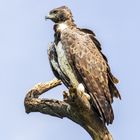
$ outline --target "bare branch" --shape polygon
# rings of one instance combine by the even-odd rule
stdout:
[[[61,81],[56,79],[46,83],[41,83],[34,86],[27,94],[24,101],[26,113],[34,112],[38,112],[42,113],[61,118],[66,117],[70,119],[78,124],[84,128],[90,135],[94,140],[112,140],[112,137],[107,128],[103,122],[96,113],[91,107],[89,102],[89,98],[87,94],[85,93],[83,93],[75,89],[71,89],[70,88],[69,93],[64,92],[63,97],[64,95],[64,100],[62,101],[51,99],[40,99],[39,96],[45,92],[61,84]]]

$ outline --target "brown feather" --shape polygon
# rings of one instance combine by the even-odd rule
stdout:
[[[109,85],[108,83],[110,91],[114,97],[118,97],[117,98],[119,97],[121,100],[121,97],[119,93],[119,92],[114,84],[117,84],[119,81],[111,72],[108,62],[108,61],[105,55],[101,52],[102,50],[100,42],[96,39],[96,36],[94,32],[88,29],[85,29],[79,28],[79,30],[87,34],[89,34],[90,37],[93,42],[97,48],[100,52],[106,62],[107,66],[108,77]]]
[[[106,57],[102,52],[101,44],[100,43],[96,38],[94,32],[88,29],[83,29],[77,28],[72,17],[72,14],[69,8],[63,6],[55,9],[50,12],[50,14],[55,14],[57,10],[57,14],[51,20],[55,22],[55,43],[61,42],[62,45],[61,50],[65,49],[64,50],[64,56],[66,56],[66,60],[64,61],[68,62],[66,66],[64,66],[62,61],[60,61],[64,71],[66,71],[65,70],[69,72],[67,65],[69,65],[74,79],[71,77],[66,72],[66,76],[70,78],[71,81],[79,80],[76,84],[82,83],[85,87],[88,94],[90,94],[91,98],[91,102],[92,106],[96,108],[96,109],[100,115],[100,117],[108,124],[113,122],[114,116],[111,104],[113,101],[113,97],[120,97],[120,95],[117,89],[114,84],[118,82],[117,78],[115,78],[112,74]],[[60,30],[59,26],[63,24],[60,23],[64,23],[65,24],[65,28]],[[57,51],[58,58],[61,58],[58,56],[60,56],[58,52]],[[75,87],[75,83],[71,83],[74,85]],[[66,77],[61,77],[62,79]]]
[[[102,56],[102,55],[96,47],[94,43],[92,41],[90,37],[80,33],[80,31],[66,29],[61,35],[62,36],[61,40],[63,45],[64,45],[64,49],[65,49],[68,60],[71,64],[71,65],[76,64],[73,66],[73,70],[75,70],[74,66],[82,76],[82,80],[84,81],[86,88],[91,95],[92,95],[92,99],[104,121],[108,123],[106,124],[112,123],[112,122],[114,118],[113,111],[111,105],[112,101],[112,97],[109,88],[108,83],[107,66],[106,62]],[[73,38],[75,38],[75,41],[73,41]],[[66,37],[64,36],[68,36],[68,38]],[[73,63],[70,62],[73,61]],[[81,82],[83,81],[78,81]]]

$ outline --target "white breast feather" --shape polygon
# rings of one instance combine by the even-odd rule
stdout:
[[[67,28],[68,28],[67,24],[65,23],[61,23],[59,24],[58,25],[58,26],[57,30],[61,32]]]
[[[68,76],[71,81],[72,85],[75,87],[79,86],[78,85],[78,82],[76,78],[70,65],[69,64],[67,59],[62,45],[60,41],[57,46],[54,47],[56,47],[56,51],[58,56],[58,61],[62,71],[63,71],[64,74]]]

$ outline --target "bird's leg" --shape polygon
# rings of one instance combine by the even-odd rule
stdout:
[[[73,87],[69,88],[69,92],[64,91],[63,93],[63,97],[64,101],[68,103],[72,106],[79,108],[83,108],[90,109],[90,101],[89,103],[90,96],[86,93],[85,92],[84,88],[82,84],[81,84],[76,88]]]
[[[76,93],[76,88],[71,87],[71,89],[70,87],[68,92],[64,91],[63,92],[63,100],[68,103],[71,103],[75,101],[76,96],[75,91]]]
[[[82,83],[80,83],[77,88],[77,92],[79,93],[81,97],[84,96],[86,96],[84,97],[88,99],[86,100],[90,100],[90,95],[85,92],[85,88]]]
[[[69,97],[69,93],[65,91],[63,91],[63,100],[66,101],[67,101]]]

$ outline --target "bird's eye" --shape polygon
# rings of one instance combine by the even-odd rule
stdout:
[[[56,10],[54,10],[53,13],[55,14],[59,11]]]

